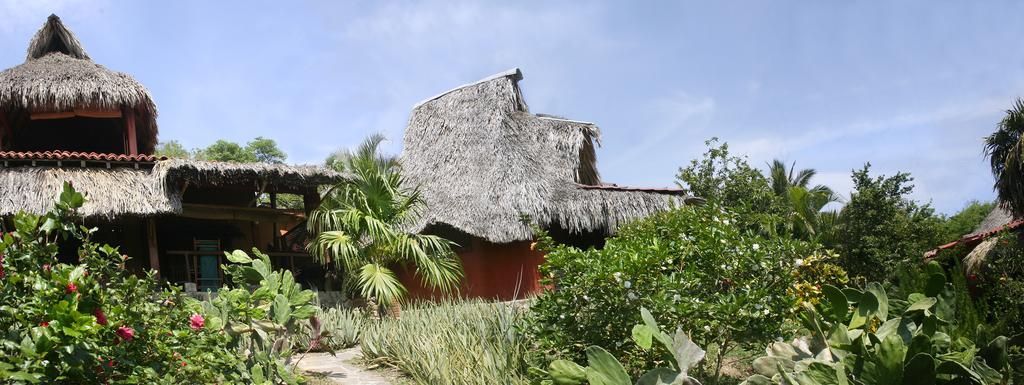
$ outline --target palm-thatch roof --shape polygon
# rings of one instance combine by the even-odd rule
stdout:
[[[596,166],[595,147],[600,135],[598,127],[592,123],[564,119],[530,113],[517,84],[523,74],[516,68],[446,92],[421,102],[414,107],[405,133],[402,160],[404,174],[408,181],[420,187],[427,209],[413,228],[418,232],[433,224],[445,224],[493,242],[508,242],[532,239],[532,231],[520,220],[524,214],[543,227],[556,226],[576,233],[594,231],[611,232],[623,223],[667,209],[686,200],[679,190],[655,190],[631,189],[603,186]]]
[[[321,166],[256,163],[239,163],[172,158],[157,163],[153,170],[171,181],[186,181],[201,186],[236,186],[251,187],[268,191],[302,193],[314,190],[318,186],[338,183],[344,178],[343,174]]]
[[[62,191],[64,182],[70,182],[74,188],[85,195],[87,199],[80,212],[85,217],[114,217],[127,214],[145,216],[181,212],[181,199],[174,185],[165,184],[161,177],[150,170],[129,168],[68,168],[46,167],[14,167],[0,169],[0,215],[6,216],[21,211],[42,215],[52,209]]]
[[[140,153],[152,153],[157,139],[156,107],[147,89],[128,74],[114,71],[93,62],[73,33],[63,25],[59,17],[51,15],[30,42],[25,63],[0,72],[0,112],[7,111],[26,110],[30,112],[62,112],[77,109],[118,110],[132,110],[136,117]]]
[[[73,167],[78,162],[67,162],[71,167],[33,166],[0,167],[0,216],[10,215],[20,211],[41,214],[50,210],[59,197],[64,181],[70,182],[75,189],[85,194],[88,199],[79,212],[86,217],[145,216],[182,213],[182,190],[187,183],[198,188],[209,186],[250,188],[254,190],[305,193],[315,190],[317,186],[339,182],[345,175],[323,167],[276,164],[234,163],[172,159],[146,163],[147,167],[117,167],[111,168],[89,167]]]

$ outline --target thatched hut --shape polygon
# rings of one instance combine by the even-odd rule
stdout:
[[[133,269],[154,268],[168,281],[213,288],[221,283],[220,258],[223,250],[258,248],[269,251],[275,263],[291,268],[308,283],[319,284],[323,276],[318,265],[301,249],[301,241],[287,233],[303,222],[306,213],[319,203],[318,186],[340,182],[342,175],[322,167],[253,163],[231,163],[165,158],[152,155],[157,142],[156,106],[148,90],[126,73],[115,72],[93,62],[73,33],[55,16],[50,17],[30,42],[25,63],[0,72],[0,214],[9,226],[9,217],[20,211],[40,214],[50,209],[67,181],[88,197],[80,212],[88,223],[106,224],[95,238],[119,246],[122,252],[135,257]],[[277,208],[276,194],[302,195],[302,207]]]
[[[402,160],[404,174],[411,183],[420,187],[427,209],[413,229],[441,234],[460,243],[459,253],[466,269],[464,295],[507,298],[532,294],[539,290],[537,268],[544,256],[530,246],[534,236],[524,218],[548,230],[558,241],[582,247],[601,246],[605,237],[622,224],[691,201],[682,190],[621,187],[601,180],[596,164],[595,146],[599,145],[600,132],[596,124],[530,113],[518,84],[523,75],[517,68],[448,91],[419,103],[414,107],[405,133]]]
[[[925,259],[934,258],[940,251],[952,249],[959,247],[965,247],[968,251],[962,260],[963,266],[968,274],[975,274],[980,272],[983,263],[998,241],[997,235],[1003,232],[1014,232],[1019,234],[1021,228],[1024,224],[1024,220],[1014,218],[1011,212],[998,204],[971,233],[964,235],[955,241],[945,244],[925,253]]]

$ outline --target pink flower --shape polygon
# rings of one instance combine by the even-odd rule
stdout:
[[[131,327],[121,326],[116,330],[116,334],[126,342],[130,342],[134,337],[134,331]]]
[[[97,321],[98,324],[104,326],[108,325],[108,321],[102,309],[100,308],[95,308],[92,313],[95,317]]]
[[[77,287],[73,282],[69,282],[66,286],[66,293],[68,293],[68,294],[77,292]]]
[[[42,266],[44,272],[49,273],[50,273],[52,268],[50,264],[48,263]]]
[[[44,321],[39,324],[40,327],[48,327],[49,325],[50,324],[46,321]]]
[[[201,314],[193,314],[190,318],[190,325],[193,330],[199,330],[203,328],[205,324],[205,321]]]

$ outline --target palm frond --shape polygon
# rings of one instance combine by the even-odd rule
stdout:
[[[361,289],[361,293],[367,298],[376,298],[383,304],[393,304],[405,295],[406,290],[392,270],[384,266],[372,263],[368,263],[359,268],[358,283]]]

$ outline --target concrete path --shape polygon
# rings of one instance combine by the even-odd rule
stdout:
[[[361,351],[359,347],[355,347],[337,352],[335,357],[327,353],[309,353],[299,363],[298,368],[304,372],[322,374],[335,383],[347,385],[392,385],[389,380],[377,372],[365,369],[352,361],[361,356]]]

